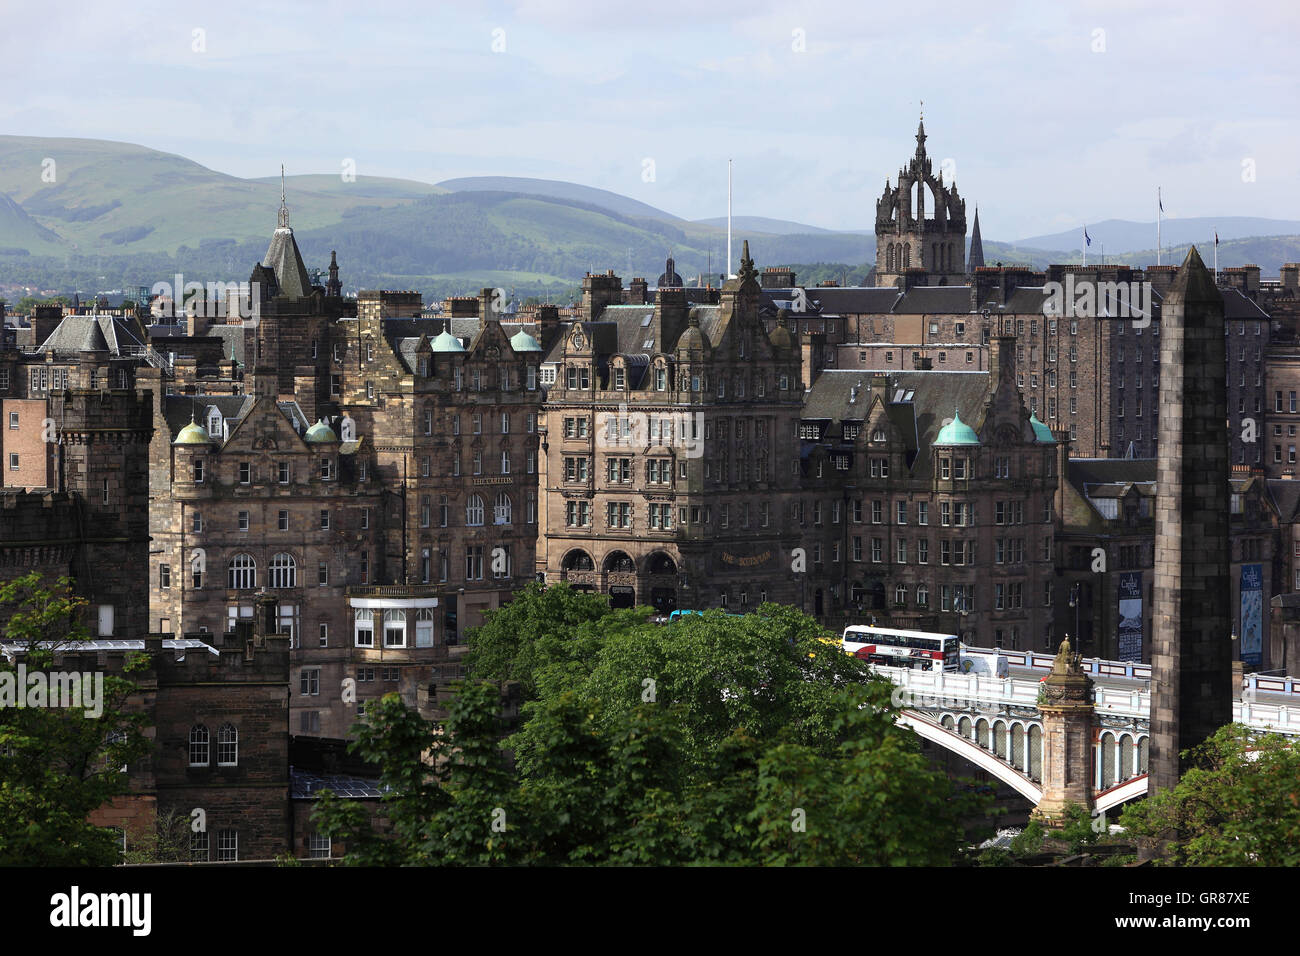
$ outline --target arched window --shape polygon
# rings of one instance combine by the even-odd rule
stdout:
[[[477,493],[469,496],[466,507],[466,524],[469,526],[480,526],[484,524],[484,504],[482,499]]]
[[[240,553],[231,558],[228,567],[228,589],[251,589],[256,587],[256,564],[254,559],[250,554]]]
[[[434,618],[432,609],[424,608],[416,611],[416,647],[432,647],[434,642],[433,637]]]
[[[894,244],[890,242],[887,246],[887,253],[886,257],[887,263],[887,271],[894,271]]]
[[[219,728],[218,739],[217,762],[218,766],[235,766],[238,762],[238,733],[232,724],[226,723]]]
[[[910,258],[910,243],[904,243],[904,268],[910,267],[911,263]]]
[[[274,589],[279,588],[292,588],[296,586],[296,562],[292,555],[282,552],[274,555],[271,561],[269,571],[269,587]]]
[[[402,609],[391,609],[385,611],[383,616],[384,626],[384,646],[392,648],[406,647],[406,611]]]
[[[373,610],[366,608],[356,608],[355,613],[355,647],[374,647],[373,624]]]
[[[494,524],[510,524],[512,520],[512,502],[510,497],[506,492],[501,492],[496,496],[494,511]]]
[[[205,725],[192,725],[189,736],[189,766],[209,766],[209,733]]]

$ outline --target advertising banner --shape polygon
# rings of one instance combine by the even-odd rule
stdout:
[[[1262,661],[1262,564],[1251,564],[1241,566],[1240,587],[1240,657],[1246,667],[1260,668]]]
[[[1143,589],[1141,572],[1124,572],[1120,574],[1119,593],[1118,655],[1120,661],[1141,662],[1143,641]]]

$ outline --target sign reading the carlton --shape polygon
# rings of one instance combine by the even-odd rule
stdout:
[[[1125,572],[1120,575],[1119,596],[1118,656],[1121,661],[1141,662],[1142,657],[1143,625],[1142,600],[1142,574],[1138,572]]]
[[[1262,663],[1262,565],[1258,564],[1241,565],[1240,576],[1240,657],[1245,666],[1259,668]]]

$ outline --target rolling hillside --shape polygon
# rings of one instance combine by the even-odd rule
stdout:
[[[715,282],[725,270],[726,220],[687,221],[633,199],[571,183],[511,177],[468,177],[434,185],[410,180],[311,174],[287,177],[286,186],[291,219],[308,267],[325,269],[331,250],[338,250],[345,288],[416,288],[431,296],[471,291],[485,284],[513,287],[522,295],[544,292],[570,294],[588,270],[657,279],[669,254],[688,283],[700,276]],[[281,197],[279,176],[243,179],[208,169],[186,158],[130,144],[95,140],[0,136],[0,287],[91,291],[149,285],[178,273],[203,281],[244,279],[265,252]],[[733,254],[746,238],[758,266],[798,266],[801,280],[864,278],[875,255],[874,236],[819,229],[789,220],[747,216],[735,219]],[[1254,262],[1273,275],[1282,262],[1300,259],[1298,235],[1228,238],[1229,230],[1299,225],[1279,220],[1220,219],[1220,266]],[[1057,235],[1013,243],[985,240],[985,261],[1032,264],[1079,261],[1077,242],[1047,243]],[[1107,259],[1140,264],[1155,262],[1153,250],[1138,248],[1125,253],[1108,241]],[[1187,246],[1166,222],[1166,261],[1179,261]],[[1120,224],[1144,232],[1143,224]],[[1179,223],[1200,230],[1193,219]]]

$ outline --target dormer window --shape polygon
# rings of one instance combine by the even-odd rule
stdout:
[[[218,439],[222,438],[223,432],[222,425],[223,419],[219,409],[213,408],[209,410],[207,422],[207,431],[210,438],[214,439]]]
[[[882,443],[886,441],[886,434],[884,430],[880,428],[878,428],[873,431],[871,439],[872,443]]]

